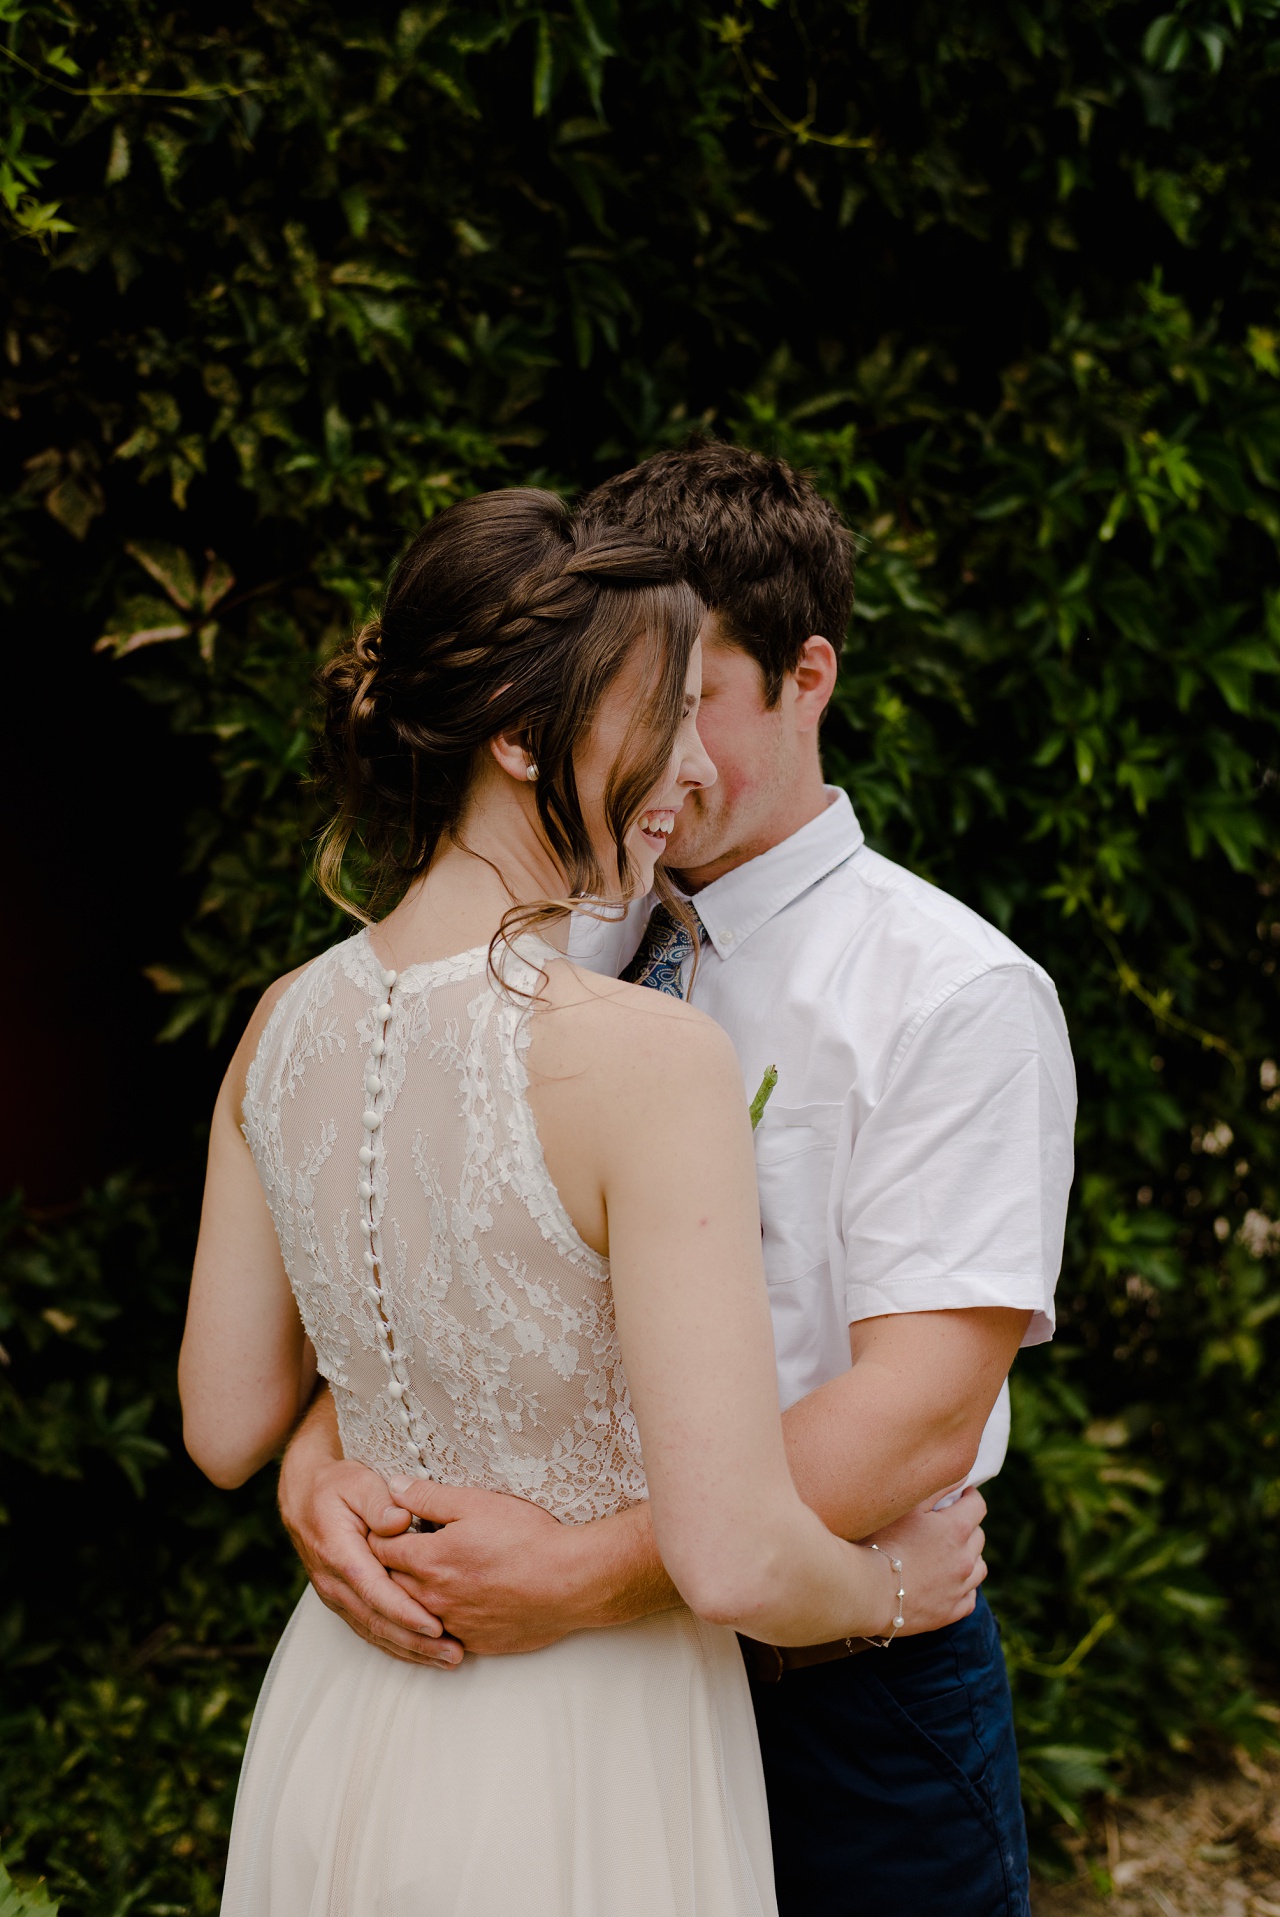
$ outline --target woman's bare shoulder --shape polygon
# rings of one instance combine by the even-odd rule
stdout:
[[[721,1029],[705,1014],[681,998],[584,969],[566,957],[547,966],[544,1001],[558,1009],[582,1009],[608,1020],[626,1023],[638,1017],[657,1020],[687,1031],[702,1028],[718,1033]]]
[[[583,970],[567,959],[548,966],[542,1006],[551,1016],[542,1021],[549,1047],[585,1057],[596,1071],[625,1059],[630,1074],[649,1066],[669,1074],[675,1068],[700,1070],[730,1067],[737,1073],[736,1055],[726,1034],[710,1017],[677,997]]]
[[[241,1040],[241,1047],[248,1045],[255,1050],[278,1003],[292,985],[315,961],[310,959],[282,975],[267,986],[254,1009]]]
[[[248,1072],[272,1015],[283,996],[314,961],[307,961],[271,982],[261,995],[250,1017],[228,1067],[219,1101],[230,1100],[238,1117],[243,1102]]]

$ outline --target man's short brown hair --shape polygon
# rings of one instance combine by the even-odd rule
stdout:
[[[826,637],[839,654],[853,603],[854,536],[809,480],[778,458],[724,443],[694,441],[683,449],[659,453],[598,486],[579,503],[578,516],[589,525],[609,523],[675,553],[717,614],[725,637],[749,653],[761,667],[767,703],[776,704],[785,675],[797,666],[806,638],[815,633]]]

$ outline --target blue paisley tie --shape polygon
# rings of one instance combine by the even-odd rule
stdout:
[[[662,903],[653,910],[637,953],[620,975],[623,981],[638,984],[683,999],[682,967],[694,949],[694,939],[688,930]],[[707,934],[695,912],[694,917],[700,939],[705,942]]]

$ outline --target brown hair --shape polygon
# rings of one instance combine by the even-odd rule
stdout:
[[[840,653],[851,613],[856,550],[852,533],[808,478],[777,458],[749,449],[694,438],[684,449],[662,452],[602,483],[579,503],[578,518],[585,528],[609,524],[664,547],[679,558],[684,576],[692,581],[718,616],[724,636],[750,654],[761,668],[767,704],[776,705],[785,675],[796,667],[806,638],[819,633]]]
[[[637,643],[650,648],[652,689],[606,782],[605,809],[624,897],[633,877],[624,838],[670,754],[682,714],[688,662],[704,609],[673,556],[622,531],[576,526],[562,500],[545,490],[511,489],[469,497],[434,517],[415,537],[393,571],[380,618],[370,621],[323,669],[325,771],[339,803],[321,842],[317,876],[328,895],[359,919],[380,916],[429,865],[443,837],[456,837],[481,750],[497,733],[520,730],[539,772],[534,792],[542,828],[566,879],[567,898],[519,913],[525,926],[570,910],[570,899],[600,897],[606,880],[581,812],[573,760],[604,695]],[[348,886],[343,864],[354,839],[362,850],[362,901]]]

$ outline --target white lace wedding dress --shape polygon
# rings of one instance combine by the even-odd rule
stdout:
[[[247,1078],[245,1126],[304,1324],[334,1397],[345,1453],[387,1475],[406,1471],[523,1496],[571,1524],[618,1511],[646,1494],[643,1466],[616,1339],[607,1264],[579,1238],[547,1173],[527,1096],[528,1000],[551,949],[527,938],[503,962],[508,991],[491,981],[485,949],[386,975],[364,933],[321,955],[280,998]],[[628,1626],[577,1634],[529,1656],[467,1659],[452,1672],[407,1665],[361,1642],[308,1590],[281,1639],[256,1709],[236,1802],[222,1917],[775,1917],[764,1786],[747,1683],[733,1636],[678,1609]]]

